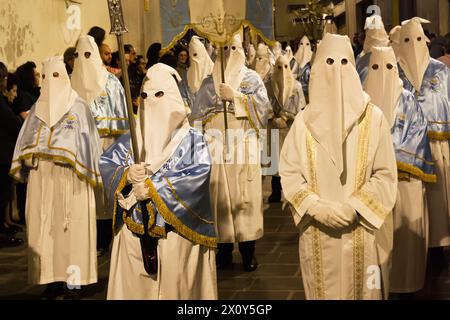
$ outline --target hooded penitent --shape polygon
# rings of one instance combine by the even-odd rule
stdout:
[[[287,61],[291,61],[294,57],[294,55],[291,47],[289,46],[287,46],[285,52],[284,56],[289,60]]]
[[[313,52],[311,46],[311,44],[307,36],[304,36],[301,40],[299,44],[299,48],[295,54],[295,58],[301,69],[305,67],[305,65],[309,63],[311,60],[313,56]]]
[[[256,57],[254,65],[254,69],[260,76],[263,80],[265,79],[267,75],[271,72],[272,67],[270,61],[270,50],[266,45],[261,43],[258,47],[256,54]]]
[[[403,83],[400,78],[395,55],[393,49],[389,47],[373,47],[372,51],[367,79],[365,85],[365,91],[370,95],[372,103],[381,108],[391,129],[394,125],[397,113],[397,109],[403,90]]]
[[[147,73],[147,80],[144,82],[141,95],[143,100],[139,109],[139,120],[137,128],[141,161],[149,165],[152,172],[156,172],[172,155],[175,149],[179,144],[182,138],[186,135],[186,131],[178,132],[178,129],[185,128],[189,129],[185,105],[178,87],[178,82],[182,80],[176,70],[162,63],[158,63],[149,69]]]
[[[50,128],[57,124],[62,117],[69,111],[78,96],[76,92],[72,89],[70,79],[67,73],[64,62],[62,57],[51,57],[43,63],[42,73],[43,79],[41,90],[41,94],[36,104],[36,116],[45,123]]]
[[[272,52],[274,56],[274,60],[276,61],[277,60],[279,56],[283,54],[282,46],[280,42],[276,42],[272,48]]]
[[[108,77],[108,72],[103,65],[97,44],[95,42],[94,38],[90,36],[81,36],[78,42],[75,54],[76,60],[75,58],[74,69],[71,80],[73,89],[78,93],[80,97],[84,99],[88,104],[92,104],[95,99],[100,96],[105,89]]]
[[[187,72],[187,77],[188,85],[192,92],[195,93],[199,90],[204,79],[211,74],[214,66],[214,64],[209,55],[205,47],[198,37],[194,36],[191,40],[189,47],[190,62],[190,66]]]
[[[430,23],[428,21],[417,17],[410,20],[404,21],[400,30],[399,61],[400,65],[408,79],[414,87],[416,91],[420,92],[422,85],[422,83],[425,73],[430,61],[430,57],[429,50],[427,46],[428,39],[425,34],[421,23]]]
[[[343,145],[352,128],[364,112],[370,99],[364,92],[357,72],[355,68],[355,61],[350,39],[346,36],[334,35],[327,33],[317,50],[316,57],[311,72],[311,78],[309,90],[310,104],[304,112],[304,120],[312,135],[327,152],[337,168],[339,174],[343,173]]]
[[[224,53],[225,59],[225,83],[231,86],[233,89],[238,90],[243,79],[245,75],[246,68],[244,68],[246,59],[244,50],[242,46],[241,36],[238,34],[233,37],[232,41],[229,45],[225,47]],[[221,71],[221,57],[219,56],[216,60],[213,70],[213,76],[215,89],[217,94],[219,91],[219,87],[222,82]]]
[[[382,20],[381,16],[377,15],[372,16],[367,18],[365,24],[365,28],[366,36],[363,49],[366,54],[371,52],[373,47],[386,47],[389,43],[389,39]]]
[[[390,31],[389,36],[389,43],[390,45],[393,49],[396,56],[397,61],[399,60],[400,56],[400,36],[401,26],[396,26]]]
[[[284,106],[292,95],[295,88],[295,80],[289,65],[289,61],[286,56],[280,56],[277,61],[274,70],[271,81],[274,94],[281,106]]]

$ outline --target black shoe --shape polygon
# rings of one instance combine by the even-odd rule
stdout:
[[[255,256],[253,256],[251,260],[247,261],[243,261],[243,266],[245,271],[248,272],[252,272],[258,269],[258,263]]]
[[[258,263],[255,257],[255,253],[256,241],[249,241],[247,242],[243,242],[239,243],[239,251],[240,251],[243,263],[244,270],[248,272],[252,272],[256,270],[258,266]]]
[[[57,282],[55,283],[48,284],[46,288],[40,297],[40,300],[54,300],[65,293],[65,284],[60,282]]]
[[[282,189],[281,182],[281,178],[276,176],[273,176],[271,181],[272,193],[268,200],[270,204],[271,203],[280,203],[281,201],[281,193]]]
[[[21,246],[24,242],[23,240],[19,238],[14,238],[16,237],[6,234],[0,234],[0,248],[8,248]]]
[[[216,256],[216,268],[219,270],[231,267],[233,262],[232,259],[233,261],[232,253],[234,249],[234,244],[218,244],[218,252]]]
[[[71,290],[67,288],[65,293],[64,296],[64,300],[81,300],[82,298],[82,289],[75,289]]]

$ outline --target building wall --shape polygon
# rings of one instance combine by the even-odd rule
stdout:
[[[109,14],[106,0],[78,0],[81,13],[81,30],[69,31],[66,24],[69,16],[66,12],[67,8],[66,4],[71,1],[59,0],[0,0],[0,7],[0,46],[0,61],[5,62],[10,70],[14,70],[18,66],[27,61],[34,61],[40,67],[41,62],[51,55],[62,55],[68,46],[74,46],[80,34],[86,34],[92,26],[96,25],[104,28],[107,32],[106,42],[115,50],[117,49],[117,42],[114,36],[109,35],[110,28]],[[157,20],[152,17],[153,12],[144,11],[145,0],[123,0],[125,21],[130,33],[124,36],[125,43],[131,43],[135,45],[138,51],[144,53],[148,42],[155,38],[152,32],[155,28],[151,22]],[[150,8],[154,6],[157,0],[150,0]]]

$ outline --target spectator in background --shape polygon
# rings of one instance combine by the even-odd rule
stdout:
[[[440,61],[447,65],[447,67],[449,67],[450,69],[450,39],[447,40],[446,50],[446,54],[438,59]]]
[[[75,54],[76,48],[74,47],[68,47],[64,53],[64,61],[67,72],[69,76],[72,74],[74,65],[75,58]]]
[[[146,68],[148,69],[150,68],[159,61],[160,57],[160,52],[162,48],[162,45],[159,43],[153,43],[148,49],[146,57],[147,57],[147,64]]]
[[[136,63],[129,65],[129,71],[130,87],[133,103],[134,114],[137,114],[139,103],[139,98],[142,85],[145,76],[147,71],[146,68],[146,62],[143,56],[139,55],[136,58]]]
[[[447,38],[443,37],[444,36],[440,36],[435,38],[434,39],[429,45],[430,51],[430,56],[435,59],[439,59],[440,57],[444,56],[446,52]]]
[[[6,66],[0,62],[0,93],[0,125],[0,147],[2,151],[0,154],[0,248],[5,247],[11,247],[20,245],[24,242],[20,239],[15,238],[15,232],[16,231],[5,225],[5,218],[8,213],[8,209],[13,197],[13,182],[9,174],[12,162],[13,154],[17,138],[20,132],[23,120],[20,116],[16,115],[8,104],[8,99],[2,94],[6,91],[8,75]]]
[[[100,48],[100,47],[103,43],[105,40],[106,35],[106,31],[102,28],[97,26],[93,26],[88,33],[88,35],[93,37],[98,47]]]
[[[110,46],[104,43],[99,47],[99,49],[101,58],[103,63],[107,68],[111,66],[111,61],[112,63],[113,55]]]
[[[136,62],[137,57],[137,53],[134,47],[130,44],[126,44],[124,47],[125,51],[126,52],[124,53],[129,55],[129,64],[135,64]]]
[[[176,69],[178,64],[178,60],[177,58],[172,51],[170,51],[166,53],[160,58],[159,62],[167,65],[175,69]]]
[[[8,103],[8,104],[12,109],[14,101],[17,97],[18,87],[18,80],[16,75],[11,73],[8,73],[7,80],[7,84],[3,91],[3,95],[6,99]],[[26,116],[22,117],[26,119]]]
[[[110,66],[108,67],[107,68],[108,71],[113,74],[119,79],[121,79],[122,75],[122,73],[120,65],[120,59],[119,52],[117,51],[113,53],[112,52]]]
[[[187,49],[183,48],[178,52],[177,68],[176,69],[181,77],[186,83],[187,81],[187,70],[189,67],[189,53]]]
[[[16,73],[15,73],[18,79],[18,96],[14,103],[14,111],[18,114],[23,114],[24,112],[28,112],[38,99],[40,95],[40,73],[37,71],[35,62],[27,62],[17,68]]]
[[[161,58],[159,62],[167,65],[173,68],[173,69],[177,69],[178,63],[178,59],[175,55],[173,51],[168,51],[168,52],[164,54]],[[178,86],[184,102],[186,106],[186,107],[190,108],[190,104],[191,98],[186,80],[182,78],[182,81],[178,82]]]

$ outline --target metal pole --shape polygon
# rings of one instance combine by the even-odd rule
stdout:
[[[228,134],[227,132],[228,128],[227,109],[227,101],[223,100],[222,102],[223,104],[224,110],[224,114],[225,134],[225,151],[228,156]],[[224,50],[223,46],[220,47],[221,55],[221,73],[222,83],[226,84],[225,83],[225,71],[224,58],[225,58],[224,54]]]
[[[136,129],[130,86],[128,72],[128,68],[125,59],[125,53],[123,41],[123,34],[128,32],[125,26],[121,3],[121,0],[107,0],[111,22],[111,34],[115,34],[117,38],[122,71],[123,82],[126,98],[132,148],[134,161],[136,164],[140,163],[140,158],[137,140]],[[146,271],[149,275],[153,275],[157,273],[158,269],[157,238],[150,237],[148,228],[149,222],[149,215],[145,202],[141,205],[143,224],[143,234],[140,238],[141,250],[144,267]]]
[[[135,163],[140,163],[138,147],[136,132],[136,125],[133,108],[131,92],[129,84],[129,80],[128,67],[126,63],[125,57],[125,53],[123,39],[123,35],[117,35],[117,36],[122,73],[122,77],[124,85],[126,99],[127,105],[127,110],[129,122],[131,139],[133,151],[133,156]]]

